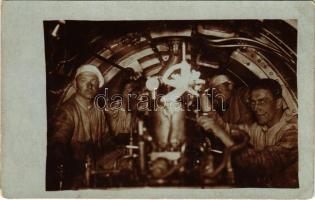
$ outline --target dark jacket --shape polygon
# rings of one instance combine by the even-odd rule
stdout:
[[[80,104],[74,97],[72,97],[64,103],[57,111],[53,118],[48,137],[48,142],[50,153],[52,153],[54,158],[61,161],[67,159],[73,159],[79,161],[83,161],[88,153],[95,154],[100,153],[109,147],[110,143],[110,135],[108,123],[104,111],[100,110],[93,106],[89,109]]]

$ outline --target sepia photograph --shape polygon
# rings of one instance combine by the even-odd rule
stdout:
[[[93,189],[136,188],[190,188],[195,189],[228,188],[299,188],[298,102],[297,75],[297,44],[299,31],[297,19],[268,19],[190,20],[68,20],[56,18],[42,21],[45,57],[47,125],[47,131],[45,187],[47,191]]]
[[[314,197],[314,186],[315,78],[315,4],[311,1],[49,1],[4,1],[2,7],[1,38],[1,194],[6,198],[24,198],[147,199],[308,199]]]

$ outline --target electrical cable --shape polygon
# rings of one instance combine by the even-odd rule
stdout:
[[[241,149],[245,147],[249,140],[249,136],[245,133],[241,131],[240,132],[243,137],[243,141],[239,144],[234,145],[230,147],[227,147],[224,151],[223,155],[223,159],[219,166],[211,173],[209,174],[202,174],[205,175],[207,177],[212,178],[216,177],[227,165],[227,164],[232,153],[233,152]]]

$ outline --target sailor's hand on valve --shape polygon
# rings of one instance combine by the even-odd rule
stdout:
[[[234,142],[225,130],[218,125],[215,121],[215,119],[207,116],[202,116],[197,119],[197,123],[202,127],[208,132],[211,132],[222,141],[225,145],[225,146],[230,147],[234,145]]]
[[[213,131],[213,128],[217,128],[215,127],[216,125],[214,119],[208,116],[200,116],[197,120],[197,122],[204,130],[209,131]]]

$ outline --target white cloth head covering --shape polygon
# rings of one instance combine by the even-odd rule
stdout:
[[[214,87],[215,87],[221,84],[226,83],[233,83],[231,79],[228,76],[224,75],[217,75],[213,76],[210,80],[210,85]]]
[[[83,65],[77,69],[76,73],[75,78],[80,74],[84,72],[91,72],[93,73],[98,77],[99,81],[99,88],[101,88],[104,84],[104,78],[102,74],[99,69],[95,66],[90,64],[85,64],[87,65]]]

